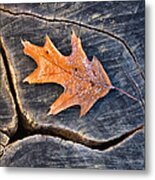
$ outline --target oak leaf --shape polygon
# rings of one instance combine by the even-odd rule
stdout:
[[[85,115],[98,99],[105,96],[109,91],[113,87],[108,77],[99,60],[94,56],[92,61],[89,61],[83,49],[81,44],[81,40],[77,37],[74,31],[73,31],[71,39],[72,49],[70,56],[65,56],[60,53],[46,34],[46,41],[43,47],[40,47],[31,43],[27,41],[22,41],[24,48],[24,53],[29,56],[33,58],[37,65],[37,67],[29,76],[24,79],[24,82],[28,82],[29,84],[36,83],[56,83],[61,85],[64,87],[64,91],[55,102],[51,105],[50,110],[48,114],[52,114],[54,115],[74,105],[80,105],[81,108],[80,115],[81,116]]]

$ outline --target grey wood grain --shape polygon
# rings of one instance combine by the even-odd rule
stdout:
[[[140,157],[144,156],[144,150],[143,132],[140,132],[126,142],[122,143],[118,146],[109,150],[103,152],[101,151],[96,151],[81,145],[69,141],[65,141],[58,138],[54,138],[50,136],[45,136],[37,135],[28,137],[22,140],[17,141],[14,143],[9,145],[6,149],[3,157],[0,163],[0,166],[17,167],[43,167],[66,168],[85,168],[108,169],[144,169],[144,159]]]
[[[113,2],[87,2],[79,3],[81,2],[61,3],[57,2],[52,4],[46,3],[34,4],[28,5],[30,4],[21,4],[17,6],[15,4],[11,5],[4,5],[7,9],[11,9],[18,13],[26,12],[26,13],[35,15],[42,16],[47,19],[66,19],[74,21],[78,23],[89,25],[94,27],[100,29],[111,32],[117,35],[121,38],[123,38],[130,47],[132,51],[136,55],[137,63],[140,64],[140,70],[143,71],[138,73],[144,73],[144,32],[143,28],[145,19],[144,20],[145,15],[144,13],[145,1],[142,0],[138,1],[129,1],[123,2],[119,1]]]
[[[1,17],[1,22],[2,45],[7,55],[7,59],[12,71],[11,71],[14,82],[14,86],[17,94],[17,99],[24,122],[23,121],[26,131],[50,133],[68,139],[79,142],[78,137],[85,140],[89,139],[105,141],[118,137],[127,132],[143,124],[144,122],[144,23],[144,3],[140,1],[135,2],[105,2],[83,3],[57,3],[39,4],[1,5],[0,9]],[[100,60],[112,82],[112,84],[126,91],[140,100],[136,102],[117,91],[113,90],[105,97],[99,100],[88,113],[85,117],[79,118],[79,107],[75,106],[64,111],[55,116],[46,116],[50,106],[62,92],[63,88],[56,84],[37,84],[30,85],[22,82],[24,78],[32,72],[36,66],[32,59],[24,55],[20,38],[28,40],[35,44],[42,46],[45,41],[45,36],[47,33],[58,49],[65,55],[70,55],[71,49],[70,36],[73,28],[82,41],[83,47],[90,61],[94,55]],[[144,154],[137,157],[141,163],[140,167],[144,166]],[[141,140],[145,141],[141,135],[132,136],[131,138],[138,138],[137,141]],[[117,168],[120,161],[118,156],[117,163],[110,168]],[[111,153],[115,155],[115,148]],[[129,166],[124,164],[124,169]],[[140,149],[143,153],[144,148]],[[134,147],[132,150],[134,156]]]
[[[7,136],[12,136],[15,132],[17,128],[17,120],[15,108],[15,105],[10,91],[7,78],[5,69],[3,60],[1,54],[0,57],[0,135],[1,139],[0,144],[4,145],[3,143],[3,139],[2,137],[4,132],[4,139],[6,136],[5,134],[9,135]],[[5,144],[6,146],[6,143]]]

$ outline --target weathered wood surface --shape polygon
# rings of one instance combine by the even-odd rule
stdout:
[[[15,106],[12,95],[10,91],[7,78],[6,73],[4,66],[3,60],[1,54],[0,55],[0,145],[1,145],[5,146],[8,142],[8,138],[14,134],[17,128],[17,119],[16,115]]]
[[[3,61],[1,54],[0,55],[0,157],[3,153],[4,147],[8,144],[9,140],[10,137],[13,136],[16,131],[17,127],[17,119],[16,115],[15,106],[13,99],[13,98],[10,91],[9,86],[5,69]]]
[[[43,136],[39,135],[31,136],[22,140],[17,141],[13,144],[7,147],[5,151],[4,155],[0,163],[1,166],[18,167],[43,167],[66,168],[86,168],[109,169],[144,169],[142,160],[141,162],[141,157],[144,156],[142,149],[144,145],[144,141],[143,140],[144,136],[143,132],[140,132],[126,142],[120,144],[118,147],[112,148],[106,151],[102,151],[92,150],[84,146],[69,141],[65,141],[58,138],[54,138],[49,136]]]
[[[121,135],[131,131],[136,128],[144,124],[144,2],[139,1],[135,2],[105,2],[83,3],[65,3],[35,4],[1,5],[0,10],[1,39],[3,48],[6,54],[12,75],[18,104],[23,120],[24,128],[28,131],[47,134],[54,135],[80,143],[93,148],[98,148],[97,144],[99,140],[102,142],[117,138],[122,142]],[[65,55],[69,55],[71,51],[70,36],[73,28],[82,40],[83,47],[90,60],[95,55],[100,60],[107,72],[111,80],[113,85],[123,89],[139,99],[139,102],[134,101],[126,96],[116,91],[112,91],[105,97],[99,100],[93,107],[86,116],[79,118],[79,107],[75,106],[64,111],[55,116],[46,116],[50,106],[61,93],[64,89],[57,84],[29,85],[22,82],[25,77],[33,71],[36,66],[33,60],[24,55],[20,38],[28,40],[38,45],[43,45],[45,41],[45,36],[47,33],[58,49]],[[133,154],[132,158],[126,154],[126,163],[120,166],[121,169],[127,169],[129,165],[132,169],[136,169],[134,165],[132,166],[134,159],[134,154],[141,151],[140,156],[135,155],[135,164],[139,160],[139,169],[144,169],[144,140],[141,134],[133,136],[132,135],[126,136],[126,142],[130,136],[131,140],[136,138],[135,142],[141,140],[143,145],[137,144],[136,150],[131,145],[130,153]],[[114,169],[119,167],[118,164],[122,162],[119,155],[115,162],[114,157],[118,155],[115,148],[111,152],[111,156],[106,155],[111,159],[107,167],[104,160],[100,166]],[[87,165],[83,167],[95,167],[90,163],[93,163],[91,155],[89,156]],[[124,154],[128,151],[128,147],[124,142],[123,147]],[[8,152],[9,148],[16,152],[16,144],[13,149],[9,145]],[[94,154],[98,151],[89,150]],[[110,163],[114,161],[113,165],[110,168]],[[16,166],[20,165],[18,160]],[[81,165],[75,164],[78,168]],[[79,154],[84,151],[78,151]],[[67,143],[65,148],[68,149]],[[35,137],[33,141],[35,145]],[[115,144],[111,143],[111,147]],[[52,163],[48,166],[52,167]],[[100,152],[97,156],[103,152]]]

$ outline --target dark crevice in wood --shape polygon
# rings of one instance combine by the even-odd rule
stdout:
[[[123,134],[118,137],[110,139],[111,140],[105,141],[93,140],[85,137],[76,132],[74,132],[70,130],[57,127],[51,125],[45,127],[38,124],[29,119],[27,119],[27,116],[21,111],[19,103],[19,100],[16,93],[16,86],[13,81],[14,78],[10,68],[10,64],[9,59],[7,56],[6,49],[2,39],[1,39],[0,43],[2,55],[7,74],[10,90],[12,94],[16,106],[16,110],[18,118],[18,128],[14,136],[10,138],[10,142],[9,143],[15,142],[17,140],[22,139],[28,136],[36,134],[50,135],[52,136],[61,138],[65,140],[70,140],[70,141],[84,145],[92,149],[102,150],[102,151],[115,146],[121,143],[125,140],[128,140],[131,136],[140,131],[143,130],[144,126],[145,125],[141,125]],[[46,20],[48,19],[39,16],[28,13],[14,13],[8,10],[4,10],[0,8],[1,11],[8,12],[11,14],[16,15],[26,15],[33,16],[40,19]],[[63,20],[53,19],[54,20],[49,19],[48,21],[51,21],[71,23],[78,25],[79,25],[76,21],[67,20]],[[80,26],[94,30],[100,32],[105,33],[104,31],[90,26],[88,25],[80,24]],[[110,32],[106,32],[107,35]],[[113,35],[109,35],[112,36],[113,38]]]
[[[114,39],[115,39],[121,43],[127,50],[134,61],[137,67],[138,68],[143,79],[145,79],[145,75],[140,66],[138,62],[137,61],[136,57],[129,46],[126,41],[117,35],[113,33],[106,30],[97,28],[93,26],[86,24],[80,21],[80,22],[73,20],[66,19],[62,18],[53,18],[53,19],[46,17],[38,15],[33,13],[25,12],[14,12],[10,10],[6,9],[0,8],[0,12],[1,11],[5,13],[8,13],[15,16],[19,16],[23,15],[33,17],[44,21],[53,22],[58,22],[63,23],[72,24],[91,30],[105,34]]]
[[[46,127],[40,128],[41,129],[35,131],[35,134],[39,134],[39,133],[43,135],[51,135],[52,133],[52,136],[58,137],[64,140],[69,140],[74,142],[77,143],[81,144],[92,149],[101,150],[101,151],[106,150],[122,143],[126,140],[127,140],[132,136],[137,133],[143,130],[144,129],[144,125],[143,124],[131,130],[124,133],[117,137],[113,138],[110,139],[106,141],[104,140],[95,140],[89,139],[77,133],[70,131],[66,131],[65,129],[61,129],[59,133],[59,128],[57,129],[51,129],[50,127]]]
[[[21,116],[22,115],[17,101],[16,93],[15,88],[13,82],[11,73],[8,60],[6,54],[5,50],[2,44],[2,40],[0,38],[0,48],[2,56],[4,61],[4,65],[6,70],[6,74],[8,81],[9,88],[12,95],[14,101],[17,114],[18,124],[17,130],[14,136],[10,138],[10,142],[15,141],[15,140],[24,138],[27,133],[26,132],[23,127],[22,122],[23,122]]]
[[[120,142],[121,144],[124,140],[128,139],[135,134],[140,131],[144,129],[144,125],[142,125],[138,127],[134,129],[133,129],[130,131],[128,131],[120,136],[109,140],[105,142],[101,142],[96,144],[92,144],[91,148],[94,149],[102,150],[106,150],[119,144]]]

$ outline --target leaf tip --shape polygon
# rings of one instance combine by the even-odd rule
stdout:
[[[49,112],[48,111],[47,116],[54,115],[57,113],[54,111],[55,109],[53,105],[51,105]]]
[[[19,39],[21,40],[21,43],[24,47],[25,45],[25,41],[23,39]]]
[[[30,44],[29,41],[21,39],[21,44],[25,47]]]
[[[47,114],[47,116],[48,116],[52,115],[50,110]]]
[[[83,115],[80,113],[79,118],[82,118]]]
[[[75,35],[75,32],[73,28],[71,30],[71,35]]]
[[[78,39],[78,38],[73,28],[71,31],[71,35],[72,39]]]
[[[81,109],[83,108],[81,108],[79,117],[81,118],[82,117],[87,113]]]
[[[48,111],[47,116],[53,115],[57,114],[53,112],[51,108],[50,107],[49,113]]]
[[[97,57],[95,56],[93,56],[92,63],[96,63],[94,62],[98,61]]]
[[[28,79],[28,77],[26,77],[23,81],[23,83],[28,82],[29,82]]]
[[[45,40],[48,41],[51,39],[49,37],[46,33],[45,38]]]

